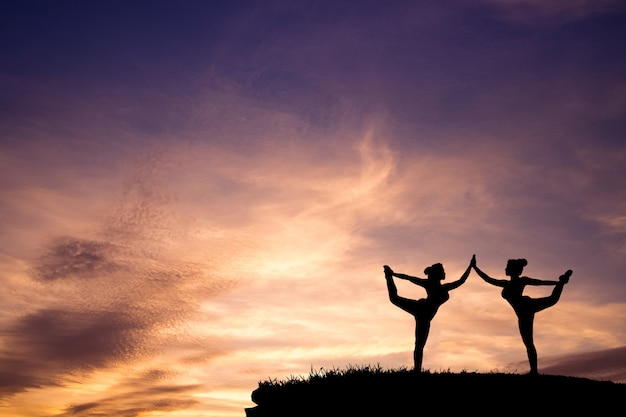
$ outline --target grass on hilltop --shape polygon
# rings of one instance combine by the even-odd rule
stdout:
[[[356,415],[413,416],[436,411],[444,414],[474,412],[484,415],[520,414],[537,415],[572,413],[587,413],[595,415],[611,411],[614,407],[621,406],[626,395],[626,385],[580,378],[555,375],[541,375],[535,376],[496,372],[482,373],[465,371],[458,373],[447,371],[436,372],[424,371],[418,374],[407,368],[385,369],[380,366],[359,366],[351,365],[346,368],[311,370],[308,376],[291,376],[282,380],[271,378],[259,382],[259,387],[252,392],[252,400],[259,406],[245,410],[248,417],[313,416],[351,416]]]

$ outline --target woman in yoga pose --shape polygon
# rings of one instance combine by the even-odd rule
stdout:
[[[450,298],[448,292],[462,285],[468,277],[475,260],[474,257],[459,280],[449,283],[441,284],[445,277],[445,272],[441,263],[437,263],[425,269],[426,279],[411,276],[394,272],[389,266],[385,265],[384,270],[390,301],[395,305],[414,316],[416,322],[415,331],[414,371],[420,374],[422,365],[424,347],[428,338],[431,322],[440,306]],[[410,299],[398,296],[398,292],[393,277],[407,280],[425,289],[428,297],[417,300]]]
[[[510,280],[494,279],[478,268],[474,262],[473,267],[479,276],[488,283],[502,288],[501,296],[511,305],[517,316],[519,329],[522,340],[526,348],[530,367],[530,375],[538,375],[537,360],[537,353],[533,339],[533,325],[535,313],[555,305],[560,297],[564,286],[568,281],[573,271],[569,270],[560,276],[558,281],[548,280],[542,280],[521,276],[523,269],[527,264],[526,259],[509,259],[505,271]],[[550,296],[539,298],[533,298],[523,295],[523,291],[526,285],[555,285]]]

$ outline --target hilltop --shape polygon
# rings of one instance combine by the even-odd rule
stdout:
[[[366,367],[314,372],[307,377],[291,378],[284,381],[272,380],[259,383],[259,387],[252,392],[252,400],[258,406],[245,409],[247,417],[318,416],[353,416],[370,415],[393,416],[418,416],[422,414],[443,413],[448,416],[457,413],[475,413],[483,416],[522,415],[575,414],[602,415],[621,408],[626,397],[626,384],[555,375],[543,375],[535,376],[499,373],[448,372],[415,374],[407,369],[391,370]]]

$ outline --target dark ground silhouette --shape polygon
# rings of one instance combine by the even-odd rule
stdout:
[[[258,406],[245,409],[246,417],[321,416],[327,417],[342,416],[404,416],[439,415],[522,416],[613,415],[623,409],[623,400],[626,396],[626,385],[583,378],[549,375],[529,375],[490,373],[431,373],[427,371],[420,374],[407,370],[386,370],[365,368],[314,374],[306,378],[296,380],[260,382],[258,388],[252,392],[252,399]]]

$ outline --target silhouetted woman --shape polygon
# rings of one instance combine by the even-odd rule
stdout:
[[[423,350],[427,340],[430,328],[431,321],[434,317],[440,306],[448,300],[449,296],[448,292],[462,285],[468,277],[474,262],[474,257],[472,261],[459,280],[450,283],[442,284],[441,281],[445,279],[445,272],[441,263],[437,263],[425,269],[426,279],[393,272],[389,266],[385,265],[384,269],[390,301],[395,305],[414,316],[416,321],[415,334],[414,367],[415,372],[421,372],[423,356]],[[393,277],[407,280],[419,286],[423,287],[426,291],[428,297],[417,300],[410,299],[398,296],[398,292]]]
[[[537,360],[537,353],[533,339],[533,325],[535,313],[555,305],[560,298],[564,285],[569,281],[572,271],[568,270],[556,281],[542,280],[521,276],[523,269],[527,264],[526,259],[509,259],[505,271],[506,275],[510,277],[510,280],[501,280],[492,278],[477,267],[475,261],[473,266],[478,275],[488,283],[503,288],[501,295],[511,305],[517,316],[519,329],[522,340],[526,348],[530,367],[530,375],[538,375]],[[534,298],[523,295],[523,291],[526,285],[555,285],[550,297]]]

